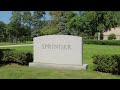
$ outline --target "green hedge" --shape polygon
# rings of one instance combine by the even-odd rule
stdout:
[[[94,55],[93,58],[93,62],[95,67],[94,67],[96,71],[104,72],[109,73],[116,74],[120,74],[120,55],[114,54],[116,55]]]
[[[91,44],[104,45],[120,45],[120,40],[83,40],[83,43],[86,44]]]
[[[115,40],[116,39],[116,35],[115,34],[111,34],[108,36],[108,40]]]
[[[30,61],[31,63],[33,60],[33,55],[32,54],[27,52],[28,53],[23,52],[19,52],[10,50],[6,50],[2,49],[4,50],[0,50],[0,64],[4,64],[13,63],[17,63],[23,65],[28,65]]]

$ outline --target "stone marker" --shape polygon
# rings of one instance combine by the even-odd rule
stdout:
[[[29,63],[29,66],[33,67],[50,68],[57,68],[74,69],[86,69],[87,65],[88,64],[83,64],[83,58],[82,60],[83,50],[82,37],[67,35],[47,35],[45,36],[36,37],[33,39],[34,45],[34,58],[33,62]]]

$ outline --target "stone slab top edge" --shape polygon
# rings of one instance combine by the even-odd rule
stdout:
[[[36,38],[40,37],[44,37],[48,36],[46,37],[51,36],[60,36],[63,37],[61,36],[66,37],[76,37],[81,38],[79,37],[83,38],[81,36],[69,35],[42,35],[44,36],[33,37]]]

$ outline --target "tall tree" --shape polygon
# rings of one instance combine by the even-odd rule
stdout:
[[[6,35],[6,24],[2,21],[0,21],[0,36],[5,39]]]
[[[39,33],[42,31],[40,31],[44,25],[44,22],[42,20],[45,14],[45,11],[34,11],[33,14],[32,19],[32,23],[33,29],[32,34],[33,38],[35,36],[39,36]]]
[[[70,18],[74,17],[76,15],[75,12],[71,11],[50,11],[50,15],[52,16],[52,26],[58,26],[58,30],[62,33],[60,34],[69,34],[68,30],[67,29],[66,23],[70,20]]]
[[[84,32],[85,26],[86,26],[85,23],[86,19],[85,21],[83,17],[76,16],[72,18],[71,18],[69,22],[67,23],[67,27],[70,34],[73,35],[80,35],[80,33]],[[83,23],[83,21],[84,21],[84,22]]]
[[[104,32],[109,30],[113,27],[116,27],[118,23],[117,22],[118,18],[117,20],[117,12],[113,11],[84,11],[78,18],[77,20],[77,17],[71,19],[69,23],[68,24],[69,29],[72,30],[70,29],[74,29],[78,28],[77,31],[79,30],[80,33],[81,31],[88,34],[90,38],[93,38],[96,33],[99,32],[102,34]],[[78,23],[80,24],[77,24]]]
[[[53,26],[58,25],[59,21],[60,23],[60,18],[62,14],[63,11],[49,11],[49,13],[52,18],[51,22]]]
[[[10,24],[7,26],[9,26],[8,31],[10,31],[10,34],[8,35],[12,35],[10,37],[12,38],[13,42],[15,42],[16,44],[18,37],[19,39],[19,32],[21,29],[22,15],[21,16],[22,11],[14,11],[13,10],[12,15],[10,19]]]
[[[10,23],[6,25],[6,33],[8,36],[9,41],[11,41],[12,33],[11,34],[12,30],[12,26],[11,21]]]
[[[21,28],[21,26],[20,22],[14,21],[15,22],[11,22],[7,25],[7,29],[9,36],[10,39],[11,37],[12,41],[13,43],[15,40],[15,44],[17,42],[17,38],[19,38],[19,32]]]
[[[27,37],[31,38],[31,34],[32,22],[32,12],[30,11],[22,11],[22,20],[21,24],[22,22],[21,31],[23,34],[21,36],[21,38],[23,39],[25,38],[22,38],[23,37],[25,37],[26,40]]]
[[[66,33],[65,30],[66,32],[66,27],[65,23],[67,22],[67,19],[65,11],[61,11],[61,14],[59,24],[59,29],[58,27],[59,31],[63,34],[67,34]]]
[[[30,11],[23,11],[22,17],[22,21],[23,25],[26,25],[30,27],[31,29],[32,21],[32,15]]]
[[[12,11],[12,15],[10,19],[11,22],[17,22],[21,23],[22,18],[21,17],[21,12],[23,11]]]
[[[10,31],[9,36],[9,38],[14,37],[15,38],[19,38],[20,41],[20,38],[25,37],[25,39],[28,35],[30,38],[30,34],[32,25],[32,19],[31,12],[29,11],[13,11],[12,13],[12,17],[10,19],[11,21],[9,25],[8,23],[8,31]],[[10,36],[11,35],[13,36]]]
[[[65,34],[70,35],[72,33],[70,33],[68,28],[67,25],[67,24],[70,20],[72,18],[76,16],[77,16],[76,12],[72,11],[65,11],[62,13],[64,13],[62,17],[61,16],[61,21],[63,24],[62,25],[64,26],[61,26],[65,28],[62,29],[62,33]]]

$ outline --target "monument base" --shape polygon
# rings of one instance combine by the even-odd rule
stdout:
[[[30,65],[28,66],[32,67],[45,68],[53,68],[58,69],[62,68],[63,69],[67,69],[78,70],[82,69],[86,70],[88,65],[88,64],[79,65],[75,65],[63,64],[56,64],[44,63],[36,62],[32,62],[28,64]]]

